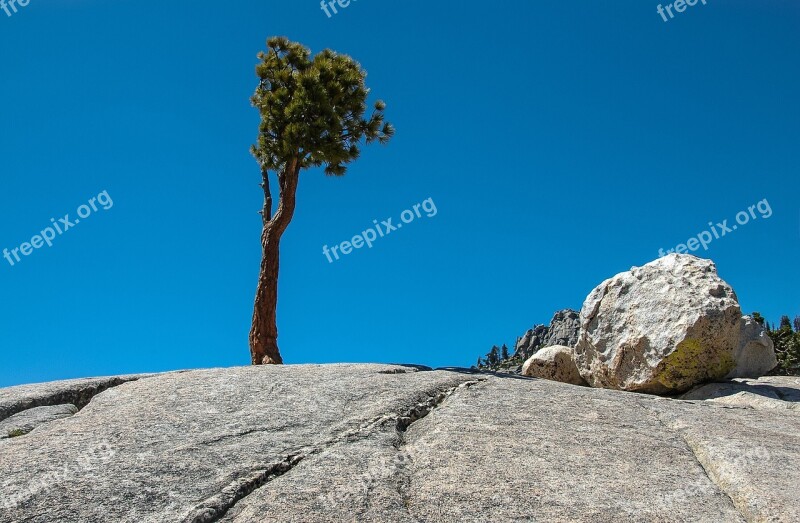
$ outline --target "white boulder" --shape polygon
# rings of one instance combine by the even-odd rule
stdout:
[[[741,311],[737,298],[732,288],[718,276],[715,264],[711,261],[684,254],[671,254],[617,275],[605,281],[588,295],[581,310],[581,330],[575,352],[575,360],[581,375],[591,386],[659,394],[669,394],[683,392],[702,382],[724,378],[736,368],[735,351],[739,344]]]
[[[729,378],[757,378],[766,374],[778,365],[773,343],[763,326],[749,316],[741,317],[739,342],[734,353],[734,358],[737,366],[725,377]]]
[[[524,363],[522,370],[524,376],[543,378],[544,379],[577,385],[587,386],[586,381],[582,378],[574,361],[574,350],[569,347],[558,345],[547,347],[539,350]]]

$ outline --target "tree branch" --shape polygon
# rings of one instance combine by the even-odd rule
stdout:
[[[269,224],[278,238],[280,237],[288,226],[294,214],[296,203],[296,193],[301,163],[300,158],[292,157],[278,174],[280,187],[280,194],[277,209]]]

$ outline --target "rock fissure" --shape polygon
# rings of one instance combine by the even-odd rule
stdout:
[[[262,427],[254,428],[234,433],[223,434],[211,439],[201,441],[193,445],[199,445],[203,446],[216,444],[227,440],[239,438],[262,432],[273,432],[273,429]],[[183,447],[179,447],[178,451]]]
[[[115,387],[149,377],[151,375],[139,375],[117,377],[77,383],[73,386],[54,390],[48,393],[32,394],[0,403],[0,439],[25,436],[35,428],[75,415],[88,405],[95,397],[104,392]]]
[[[697,449],[683,433],[671,427],[661,419],[658,413],[637,402],[636,404],[648,412],[668,433],[673,434],[680,438],[691,455],[706,477],[716,489],[730,501],[731,505],[741,516],[746,521],[751,522],[752,520],[745,515],[740,509],[731,495],[723,486],[716,481],[713,474],[709,473],[709,470],[703,460],[701,459]]]
[[[409,452],[405,450],[406,442],[406,433],[413,424],[429,415],[433,411],[438,408],[450,397],[460,390],[468,388],[485,381],[481,379],[462,383],[455,387],[442,391],[430,396],[428,400],[418,404],[413,408],[406,412],[404,416],[398,417],[396,422],[397,438],[395,443],[396,457],[401,459],[396,461],[402,464],[397,467],[395,475],[396,485],[403,507],[413,521],[419,521],[413,513],[411,507],[412,493],[413,458]]]
[[[0,422],[16,414],[38,407],[49,407],[68,404],[74,405],[79,411],[86,407],[94,397],[112,388],[147,377],[149,376],[132,376],[130,377],[115,377],[102,382],[92,383],[65,389],[41,396],[33,396],[24,398],[7,405],[0,405]]]
[[[729,492],[715,479],[715,475],[709,471],[709,468],[701,457],[698,450],[686,436],[682,435],[681,436],[687,448],[692,454],[697,463],[701,468],[708,479],[717,489],[729,499],[732,505],[745,521],[749,523],[753,521],[753,519],[747,516],[747,514],[743,512]]]
[[[240,501],[266,485],[273,480],[289,472],[302,461],[334,445],[344,442],[352,442],[369,436],[370,430],[393,421],[398,435],[395,447],[400,455],[404,441],[404,434],[412,424],[428,415],[459,389],[469,387],[485,380],[476,380],[462,383],[454,387],[432,393],[427,400],[417,404],[401,414],[379,416],[355,430],[343,433],[341,437],[329,439],[289,455],[282,461],[247,474],[223,488],[221,492],[207,499],[191,510],[181,523],[213,523],[219,521]],[[398,489],[406,509],[410,507],[410,474],[405,474],[405,463],[398,477]],[[260,431],[256,429],[235,434],[226,435],[225,438],[241,437]]]
[[[26,435],[39,426],[45,425],[57,420],[70,417],[77,413],[78,409],[71,404],[53,406],[35,407],[11,416],[0,422],[0,440],[8,438],[20,437]]]
[[[194,508],[182,521],[182,523],[212,523],[218,521],[238,502],[271,481],[285,474],[306,458],[307,454],[298,453],[287,456],[284,460],[273,464],[261,470],[256,470],[225,487],[219,494],[213,496]]]
[[[398,433],[403,434],[408,430],[411,425],[430,414],[433,410],[437,408],[449,397],[462,388],[467,388],[477,384],[485,380],[476,380],[464,382],[455,387],[441,391],[431,396],[426,401],[419,403],[414,407],[409,410],[404,415],[397,417],[396,426]]]

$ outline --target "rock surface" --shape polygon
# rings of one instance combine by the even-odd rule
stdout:
[[[114,377],[94,378],[87,378],[18,386],[0,389],[0,421],[4,420],[15,414],[37,407],[70,404],[74,405],[79,409],[88,404],[94,396],[108,389],[129,381],[134,381],[143,377],[152,376],[148,374],[140,374]]]
[[[569,309],[564,309],[555,313],[549,325],[536,325],[516,341],[514,352],[514,357],[520,357],[523,361],[528,359],[539,349],[550,346],[559,345],[570,347],[574,347],[578,340],[580,325],[579,312]]]
[[[0,422],[0,439],[20,436],[28,433],[37,427],[53,421],[71,416],[78,412],[77,407],[71,404],[66,404],[62,405],[46,406],[32,408],[16,414]]]
[[[683,392],[702,382],[723,378],[735,368],[734,351],[739,342],[741,313],[737,298],[732,288],[718,276],[713,262],[688,255],[672,254],[608,279],[590,293],[581,309],[581,332],[576,348],[576,361],[581,374],[592,386],[658,394],[667,394]]]
[[[522,370],[522,375],[530,377],[535,377],[576,385],[588,385],[579,372],[574,360],[574,349],[564,346],[557,345],[548,347],[539,350],[524,363]]]
[[[767,376],[756,379],[736,379],[729,381],[705,384],[690,391],[681,396],[681,399],[690,400],[707,400],[723,405],[728,405],[759,409],[771,409],[796,410],[800,414],[800,378],[790,377]]]
[[[740,321],[740,338],[734,354],[736,366],[725,378],[757,378],[765,375],[776,367],[778,363],[773,344],[764,327],[758,323],[750,316],[743,316]]]
[[[691,522],[800,521],[800,417],[791,411],[733,408],[710,401],[683,401],[519,377],[385,365],[308,365],[222,369],[165,374],[122,383],[97,395],[75,416],[50,422],[23,436],[0,441],[0,522],[304,522],[493,522],[497,521],[656,522]],[[757,385],[787,402],[800,395],[800,385],[795,378],[773,378]],[[0,390],[0,398],[16,410],[7,390]]]

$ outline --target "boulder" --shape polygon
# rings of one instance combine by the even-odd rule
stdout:
[[[757,378],[765,375],[778,365],[773,343],[763,326],[749,316],[743,316],[740,323],[740,335],[739,342],[734,353],[734,358],[737,366],[728,374],[726,378]]]
[[[555,345],[539,350],[524,363],[522,370],[522,375],[577,385],[588,385],[579,372],[574,360],[574,350],[569,347],[559,345]]]
[[[689,255],[670,254],[645,265],[617,275],[605,281],[591,292],[584,303],[580,314],[581,330],[575,352],[576,363],[582,376],[591,386],[658,394],[671,394],[683,392],[700,383],[723,378],[736,368],[734,349],[739,345],[741,310],[736,295],[731,287],[718,276],[715,263]]]

